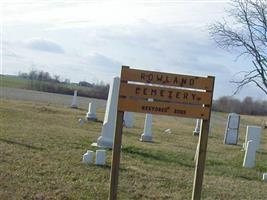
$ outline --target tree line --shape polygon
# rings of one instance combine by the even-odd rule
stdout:
[[[28,89],[36,90],[40,91],[73,95],[73,90],[78,90],[78,95],[81,96],[95,98],[103,99],[107,99],[109,89],[109,85],[102,81],[98,83],[90,83],[85,81],[81,81],[78,83],[71,83],[69,79],[61,79],[59,75],[52,76],[48,72],[32,70],[28,73],[19,73],[19,77],[29,80],[27,86]],[[218,99],[213,101],[212,109],[215,111],[224,112],[234,112],[239,114],[256,115],[267,115],[267,100],[263,101],[259,100],[254,100],[250,97],[247,97],[242,100],[237,99],[229,96],[223,96]]]
[[[81,81],[78,83],[71,83],[69,79],[63,79],[58,75],[53,75],[53,76],[48,72],[42,71],[32,70],[28,73],[23,72],[19,72],[18,76],[21,78],[26,79],[28,80],[27,87],[27,89],[42,91],[47,92],[58,93],[72,95],[74,90],[78,90],[78,95],[81,96],[95,98],[103,99],[107,99],[109,89],[109,85],[104,83],[103,81],[102,81],[98,83],[89,83],[85,81]]]
[[[267,100],[261,101],[263,100],[254,100],[250,97],[245,97],[242,101],[238,99],[231,97],[227,96],[223,96],[213,102],[213,107],[211,108],[215,111],[232,113],[230,112],[232,112],[240,114],[253,115],[267,115]]]

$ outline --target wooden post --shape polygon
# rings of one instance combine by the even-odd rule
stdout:
[[[124,112],[120,111],[118,111],[117,114],[116,126],[114,138],[112,156],[112,161],[110,177],[110,183],[109,200],[116,200],[117,198],[118,179],[119,175],[120,156],[121,150],[122,136],[123,122],[123,118]]]
[[[203,178],[205,164],[206,154],[207,145],[209,128],[209,120],[202,120],[201,129],[201,133],[200,133],[198,145],[199,145],[198,151],[198,155],[196,159],[196,164],[194,182],[193,189],[192,200],[200,200],[201,198],[201,194]]]
[[[209,130],[210,120],[211,111],[213,92],[214,86],[214,82],[215,78],[211,76],[209,76],[213,81],[212,80],[212,85],[210,105],[209,118],[208,120],[202,120],[201,127],[201,131],[199,136],[198,145],[198,154],[196,159],[196,163],[194,179],[192,196],[192,200],[199,200],[201,199],[201,195],[203,179],[205,164],[207,147]]]

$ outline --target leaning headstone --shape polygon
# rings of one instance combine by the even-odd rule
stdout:
[[[201,119],[197,119],[196,122],[196,126],[194,132],[193,130],[193,135],[199,135],[200,131],[201,123]]]
[[[110,86],[106,108],[104,120],[102,128],[101,135],[97,140],[97,142],[92,144],[92,146],[96,146],[100,147],[111,148],[113,147],[113,140],[115,131],[116,121],[117,112],[118,96],[120,83],[120,79],[119,77],[115,77],[113,80],[113,81]]]
[[[96,150],[96,157],[95,164],[98,165],[105,165],[106,161],[106,151],[104,150]]]
[[[74,108],[78,108],[77,97],[77,89],[76,91],[75,89],[74,94],[72,101],[71,107]]]
[[[147,142],[152,142],[152,114],[146,114],[144,127],[144,131],[141,136],[140,141]]]
[[[240,115],[234,113],[230,113],[228,116],[228,119],[225,131],[224,143],[227,144],[236,145],[238,142],[239,127],[240,119]]]
[[[86,115],[87,120],[96,120],[97,119],[96,114],[96,104],[94,100],[93,101],[89,103],[88,110],[87,114]]]
[[[243,164],[243,167],[247,168],[251,168],[255,167],[256,150],[256,145],[254,144],[256,144],[253,140],[249,140],[246,145],[247,147],[245,153]]]
[[[124,126],[127,128],[132,128],[133,126],[134,117],[132,112],[124,112]]]
[[[94,152],[90,150],[86,150],[88,151],[83,155],[83,159],[82,162],[88,164],[94,163],[93,162],[93,160]]]
[[[247,126],[246,135],[244,148],[245,146],[245,150],[246,148],[247,141],[252,140],[255,142],[256,150],[259,150],[260,148],[260,143],[261,131],[261,127],[257,126]]]

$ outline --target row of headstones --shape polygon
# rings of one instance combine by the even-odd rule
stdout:
[[[113,146],[113,139],[115,131],[116,118],[117,110],[118,95],[120,82],[120,78],[119,77],[115,77],[112,83],[111,83],[107,101],[104,119],[102,128],[101,135],[97,140],[97,142],[92,144],[94,146],[102,147],[107,148],[112,148]],[[152,141],[152,115],[150,114],[146,114],[144,129],[144,131],[142,134],[140,139],[141,141],[150,142]],[[129,128],[133,127],[133,113],[129,112],[125,112],[124,117],[124,126]]]
[[[246,133],[245,143],[243,144],[243,148],[245,152],[243,163],[243,167],[248,168],[253,168],[255,165],[256,153],[260,148],[261,128],[262,127],[256,126],[247,126]],[[240,119],[240,115],[233,113],[229,113],[227,123],[225,131],[224,144],[229,145],[237,145],[238,141],[239,129]],[[194,131],[194,135],[199,135],[200,132],[201,120],[197,118],[196,127]]]
[[[120,80],[121,78],[115,77],[110,87],[105,113],[101,134],[96,143],[93,143],[92,146],[96,146],[102,148],[113,148],[113,139],[115,131],[115,124],[117,109],[118,95]],[[152,142],[152,114],[146,114],[144,129],[144,131],[141,135],[140,141],[147,142]],[[88,107],[88,111],[86,114],[86,120],[97,120],[96,109],[96,101],[91,101]],[[124,112],[124,126],[128,128],[132,128],[133,126],[134,117],[132,112]],[[105,150],[96,150],[96,156],[95,165],[104,165],[105,161]],[[94,151],[88,150],[83,156],[82,162],[88,164],[93,164]],[[71,105],[72,108],[78,108],[77,95],[77,90],[75,90]],[[81,125],[84,121],[80,119],[82,121]]]
[[[92,144],[94,146],[108,148],[112,148],[113,144],[113,139],[115,131],[115,123],[117,110],[118,94],[120,81],[120,77],[115,77],[110,87],[106,107],[104,120],[100,137],[97,140],[97,142]],[[255,163],[256,151],[258,151],[260,147],[260,143],[261,127],[253,126],[247,126],[246,138],[243,147],[245,151],[243,166],[249,168],[254,167]],[[240,120],[240,115],[233,113],[229,114],[225,132],[224,143],[226,144],[237,145],[238,141],[238,137]],[[140,141],[148,142],[152,142],[152,114],[146,114],[145,122],[144,127],[144,131],[141,136]],[[86,115],[88,120],[97,120],[96,111],[96,106],[94,101],[89,103],[88,111]],[[124,126],[129,128],[133,127],[133,113],[129,112],[125,112],[124,117]],[[193,132],[194,135],[199,135],[201,127],[201,119],[197,119],[196,124],[195,130]],[[77,91],[75,91],[72,103],[72,107],[77,107]]]
[[[97,143],[93,143],[92,145],[94,146],[112,148],[113,144],[113,140],[115,129],[115,125],[118,97],[118,93],[120,80],[117,76],[113,80],[113,82],[110,87],[106,108],[104,120],[102,128],[101,135],[97,140]],[[150,114],[146,114],[144,127],[144,131],[141,136],[140,141],[148,142],[152,142],[152,115]],[[96,111],[96,105],[95,101],[91,101],[88,107],[88,111],[86,115],[87,120],[97,120]],[[124,126],[128,128],[132,128],[133,126],[134,121],[134,117],[132,112],[125,112],[124,115]],[[78,108],[77,97],[77,90],[75,90],[74,93],[71,106],[73,108]]]
[[[94,164],[99,165],[105,165],[106,163],[106,151],[104,150],[96,150],[96,154],[95,152],[91,150],[87,150],[87,151],[83,156],[82,162],[88,164],[96,163]],[[94,154],[95,156],[95,162],[93,162],[94,158]]]

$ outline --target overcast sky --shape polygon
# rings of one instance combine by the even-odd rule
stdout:
[[[240,59],[236,61],[236,54],[227,52],[218,48],[210,38],[207,29],[208,25],[227,17],[224,10],[229,6],[229,2],[224,0],[195,0],[191,1],[173,0],[161,1],[157,0],[143,1],[133,0],[113,1],[109,0],[87,1],[25,1],[14,1],[10,0],[2,2],[1,11],[2,48],[3,52],[1,74],[18,74],[18,72],[28,72],[32,69],[46,71],[53,75],[57,74],[64,78],[69,78],[72,82],[85,81],[92,82],[103,81],[109,84],[114,76],[119,76],[121,64],[128,65],[135,68],[205,76],[210,75],[216,76],[215,93],[215,98],[224,95],[231,95],[236,87],[229,81],[235,78],[235,74],[239,71],[248,69],[250,64],[249,60]],[[257,99],[264,99],[264,94],[252,86],[248,86],[235,97],[242,98],[249,95]]]

